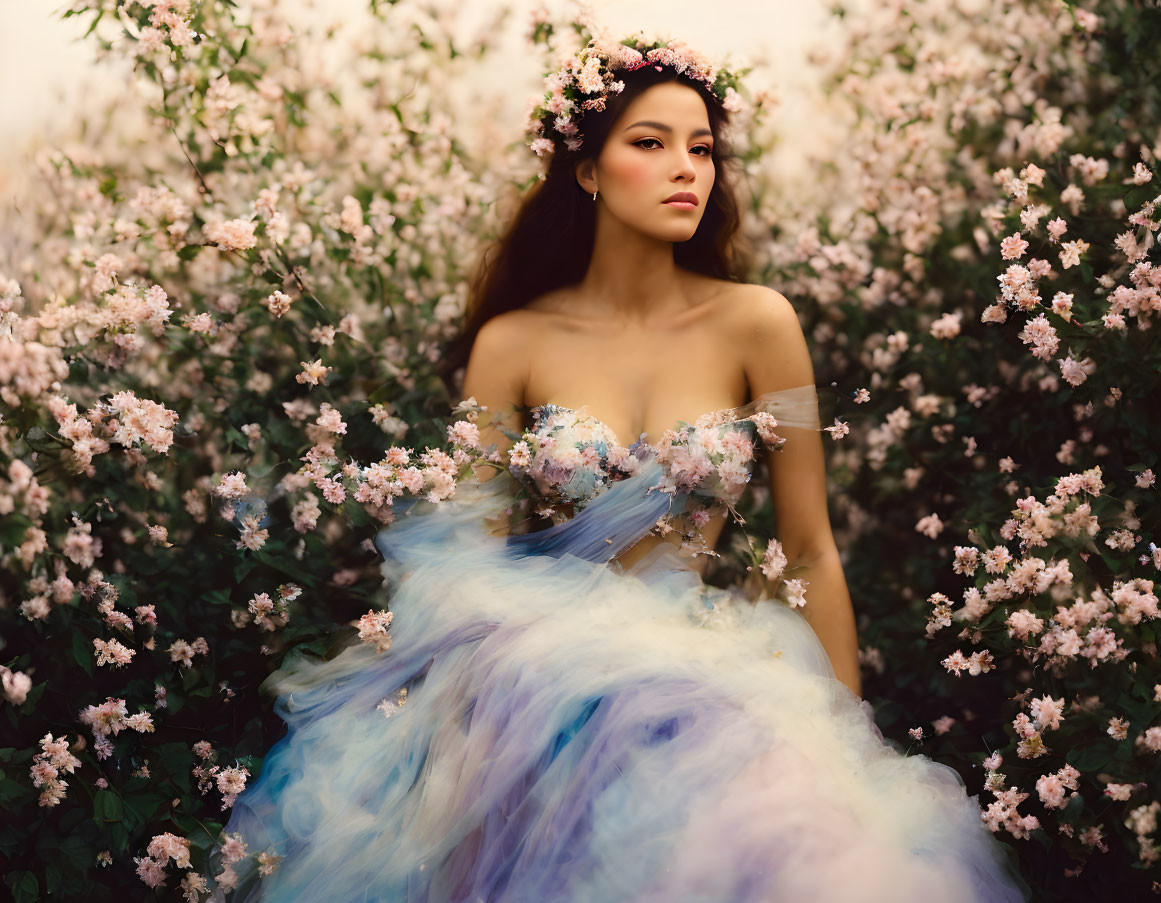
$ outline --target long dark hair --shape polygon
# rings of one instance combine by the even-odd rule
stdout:
[[[674,261],[682,268],[716,278],[742,282],[751,269],[753,253],[741,229],[741,213],[734,189],[735,177],[725,164],[738,162],[726,133],[729,115],[698,82],[665,66],[660,72],[649,66],[617,75],[626,87],[618,94],[610,94],[604,111],[587,111],[581,123],[584,141],[580,151],[568,151],[558,139],[545,176],[528,190],[503,234],[482,250],[471,277],[464,325],[441,362],[440,374],[452,395],[459,369],[465,366],[479,329],[492,317],[520,308],[549,291],[581,281],[587,269],[595,241],[596,213],[591,199],[576,182],[575,167],[581,160],[598,156],[618,115],[632,100],[653,85],[674,81],[692,86],[703,95],[714,140],[711,156],[715,165],[715,180],[696,232],[689,240],[674,244]]]

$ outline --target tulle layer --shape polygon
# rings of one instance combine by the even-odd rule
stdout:
[[[486,484],[438,511],[425,512],[380,534],[385,574],[394,587],[390,650],[359,643],[328,662],[293,653],[267,686],[289,731],[267,756],[260,775],[234,805],[227,832],[240,832],[252,853],[267,851],[283,858],[272,874],[258,878],[251,858],[236,864],[242,880],[233,900],[406,901],[410,903],[679,901],[683,903],[747,903],[751,901],[1019,901],[1028,895],[955,770],[882,740],[868,707],[835,679],[822,646],[800,614],[773,600],[751,604],[735,592],[708,587],[665,545],[628,571],[607,564],[589,541],[602,531],[621,547],[639,506],[595,499],[591,526],[542,546],[514,543],[480,529],[481,515],[503,504],[502,491]]]

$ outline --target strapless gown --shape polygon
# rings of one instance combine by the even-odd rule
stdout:
[[[216,885],[214,900],[418,903],[773,903],[1002,903],[1026,900],[1030,892],[1005,848],[982,823],[978,803],[955,770],[884,739],[873,723],[870,707],[835,678],[824,649],[800,612],[777,600],[748,601],[738,588],[709,587],[672,545],[662,544],[629,569],[614,560],[676,506],[693,503],[696,491],[652,492],[665,471],[642,438],[631,447],[641,459],[633,475],[592,487],[580,512],[548,529],[519,536],[495,534],[484,524],[511,504],[511,482],[499,478],[459,486],[451,500],[416,503],[376,537],[390,598],[390,644],[357,642],[329,661],[292,651],[265,687],[289,731],[267,753],[259,775],[234,803],[225,833],[245,842],[246,855],[230,863],[235,890]],[[801,396],[768,394],[749,407],[787,416]],[[226,866],[219,845],[212,852],[210,882]],[[540,414],[573,410],[543,405]]]

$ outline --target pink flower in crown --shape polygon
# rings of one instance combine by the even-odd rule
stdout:
[[[550,112],[556,114],[558,123],[561,116],[565,116],[571,112],[575,106],[573,102],[562,94],[558,93],[554,93],[550,100],[545,104],[545,108]],[[539,125],[539,120],[536,121]]]
[[[599,56],[591,56],[586,61],[584,66],[576,76],[576,85],[584,94],[595,94],[604,87],[604,79],[600,72],[601,60]]]
[[[727,112],[739,112],[742,106],[740,97],[729,83],[735,77],[722,69],[722,75],[707,57],[680,41],[670,40],[663,46],[651,48],[642,53],[637,47],[645,48],[650,42],[640,32],[626,42],[592,38],[585,47],[568,59],[560,70],[545,77],[544,86],[547,102],[530,103],[527,132],[531,149],[540,157],[555,152],[555,142],[545,134],[544,117],[551,113],[557,116],[573,111],[564,109],[567,103],[579,104],[582,111],[604,111],[608,96],[624,91],[625,83],[613,77],[616,71],[630,72],[651,65],[660,72],[668,65],[677,73],[701,82]],[[571,150],[578,150],[583,143],[581,137],[552,126],[556,135]],[[574,117],[567,120],[575,128],[579,128]],[[719,88],[718,80],[727,83]],[[569,93],[580,96],[565,97]]]

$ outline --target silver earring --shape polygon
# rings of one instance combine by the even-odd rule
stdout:
[[[597,191],[594,191],[593,194],[593,201],[595,202],[597,198]]]

